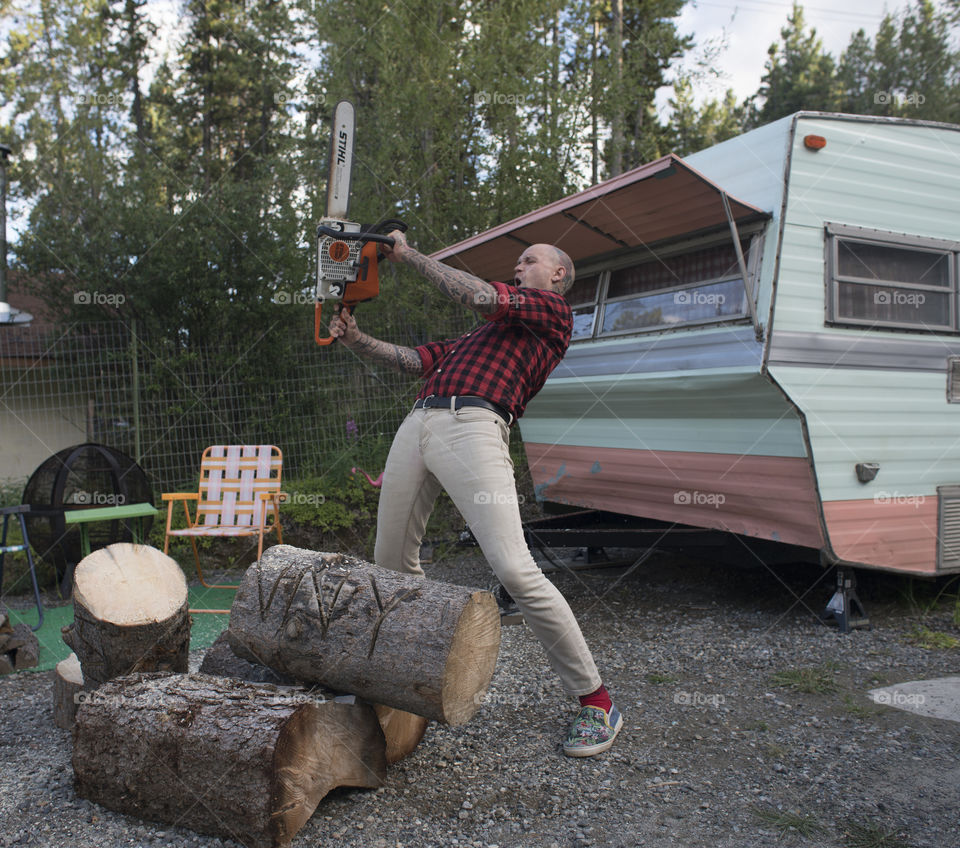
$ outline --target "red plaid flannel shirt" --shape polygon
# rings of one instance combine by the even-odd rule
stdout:
[[[429,343],[415,348],[422,359],[425,382],[417,397],[467,395],[476,396],[500,405],[517,419],[523,414],[526,404],[540,390],[550,373],[562,359],[570,342],[572,327],[572,312],[565,298],[557,292],[510,286],[494,281],[499,308],[487,318],[484,325],[455,339]]]

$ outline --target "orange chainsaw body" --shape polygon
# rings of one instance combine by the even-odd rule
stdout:
[[[379,293],[378,256],[378,243],[370,241],[362,245],[358,262],[356,279],[345,282],[342,296],[338,299],[341,304],[341,311],[344,307],[351,313],[357,304],[375,298]],[[333,241],[325,247],[330,259],[335,262],[347,261],[349,257],[349,248],[345,241]],[[335,340],[333,336],[321,337],[321,326],[322,302],[317,301],[315,308],[315,340],[318,345],[329,345]]]

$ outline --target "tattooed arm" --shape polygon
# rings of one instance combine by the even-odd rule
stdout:
[[[491,314],[498,309],[497,291],[491,284],[475,276],[447,265],[424,255],[408,244],[402,232],[394,231],[389,234],[395,241],[394,247],[385,246],[382,248],[385,255],[392,260],[405,263],[416,269],[421,275],[454,301],[471,310],[481,314]]]
[[[356,353],[400,372],[420,375],[422,371],[422,362],[420,356],[415,349],[381,341],[359,330],[354,317],[344,309],[331,323],[329,329],[332,336],[340,338],[343,344]]]

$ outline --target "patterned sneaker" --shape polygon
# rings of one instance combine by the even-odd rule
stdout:
[[[567,738],[563,746],[563,751],[567,756],[578,757],[588,757],[605,751],[611,747],[622,726],[622,716],[614,705],[608,713],[599,707],[583,706],[579,711],[572,724]]]

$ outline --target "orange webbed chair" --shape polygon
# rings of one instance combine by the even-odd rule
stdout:
[[[202,455],[198,492],[185,493],[163,493],[162,500],[168,504],[164,553],[168,553],[171,536],[185,536],[191,539],[200,583],[206,588],[237,588],[237,585],[207,584],[202,572],[196,538],[201,536],[218,537],[258,536],[257,559],[262,556],[264,534],[276,531],[278,544],[283,542],[278,505],[287,497],[280,489],[282,466],[282,453],[278,447],[271,445],[209,446]],[[175,501],[183,503],[187,526],[179,529],[171,529]],[[196,508],[192,517],[187,503],[191,500],[196,501]]]

